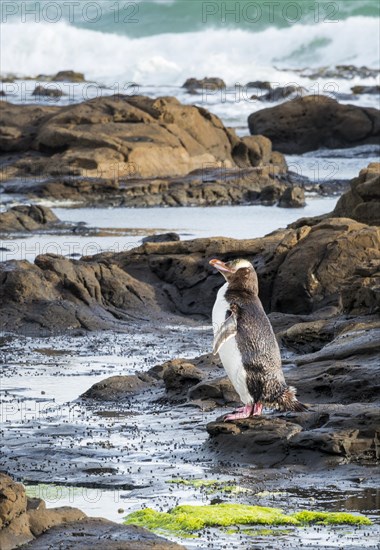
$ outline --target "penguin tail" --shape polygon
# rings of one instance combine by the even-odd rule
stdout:
[[[308,410],[308,407],[296,399],[296,390],[293,386],[288,386],[283,392],[276,402],[278,402],[278,406],[281,410],[285,411],[304,412]]]

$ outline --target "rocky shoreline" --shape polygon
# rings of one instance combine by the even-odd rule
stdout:
[[[342,182],[313,181],[302,175],[289,172],[284,157],[263,134],[239,138],[233,129],[224,127],[220,119],[201,107],[181,105],[174,97],[165,97],[154,100],[143,96],[111,96],[64,107],[17,105],[5,102],[0,102],[0,156],[2,192],[8,195],[23,195],[30,200],[45,199],[56,201],[70,201],[78,205],[94,206],[101,205],[137,207],[162,206],[202,206],[248,204],[278,205],[284,207],[299,207],[305,204],[304,191],[326,195],[343,191]],[[317,117],[327,98],[317,98]],[[299,100],[293,100],[277,108],[288,109]],[[351,138],[351,146],[365,142]],[[270,131],[263,127],[263,132],[274,139]],[[301,131],[315,135],[307,126]],[[313,100],[312,95],[304,100]]]
[[[195,543],[172,535],[179,544],[158,537],[143,529],[88,517],[78,508],[47,508],[41,499],[27,496],[23,487],[5,474],[25,483],[53,483],[124,491],[125,507],[135,498],[134,511],[153,501],[164,513],[187,497],[176,488],[174,500],[167,485],[207,474],[232,481],[243,490],[206,497],[212,506],[224,501],[299,509],[306,505],[299,490],[299,478],[321,508],[327,483],[337,498],[346,491],[371,491],[378,486],[379,441],[380,233],[380,164],[371,164],[350,182],[350,189],[342,195],[332,213],[300,220],[261,238],[241,240],[221,237],[182,241],[171,235],[119,253],[109,252],[73,259],[52,254],[39,255],[33,263],[17,259],[0,263],[0,320],[3,330],[0,345],[3,373],[12,381],[4,391],[9,415],[14,401],[44,403],[45,390],[33,385],[39,397],[19,396],[14,376],[33,360],[46,366],[35,375],[48,380],[50,369],[56,368],[55,376],[67,376],[75,348],[74,375],[78,377],[63,414],[49,401],[46,415],[7,421],[3,430],[5,444],[0,461],[0,541],[5,550],[24,544],[26,548],[52,547],[151,548],[201,548],[217,537],[225,544],[249,543],[249,534],[204,531]],[[37,199],[66,200],[89,206],[207,206],[225,204],[257,204],[296,207],[303,205],[305,188],[323,193],[322,182],[310,182],[289,172],[283,153],[305,151],[321,145],[331,147],[376,143],[379,134],[376,110],[339,105],[329,98],[302,97],[250,115],[251,136],[240,137],[204,108],[182,105],[172,97],[114,96],[63,107],[12,105],[1,101],[0,149],[2,166],[2,192],[8,196],[23,194],[32,204],[13,207],[0,214],[1,234],[83,231],[81,224],[63,224],[48,208],[33,204]],[[223,423],[224,412],[238,405],[238,399],[217,358],[207,353],[211,344],[210,313],[221,280],[207,263],[212,256],[225,260],[243,257],[253,262],[259,278],[260,296],[281,346],[286,378],[310,409],[301,415],[266,411],[264,417]],[[379,508],[373,502],[364,509],[375,523],[365,527],[372,544],[379,532]],[[363,525],[345,547],[359,549]],[[273,532],[264,540],[277,549],[285,545]],[[311,132],[316,119],[325,121],[320,132]],[[194,94],[202,82],[188,82],[187,89]],[[289,532],[284,540],[293,548],[295,532]],[[197,502],[205,496],[193,490],[190,497]],[[300,549],[308,544],[300,535]],[[44,337],[52,348],[40,344]]]

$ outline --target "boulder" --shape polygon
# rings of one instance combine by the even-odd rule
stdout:
[[[191,363],[180,359],[170,361],[165,366],[164,364],[163,378],[166,390],[171,400],[186,400],[188,389],[196,384],[204,378],[204,375],[201,370]]]
[[[63,95],[67,95],[60,89],[55,87],[51,87],[39,85],[38,84],[32,94],[33,96],[46,97],[57,98],[61,98]]]
[[[361,85],[357,85],[351,88],[351,89],[353,93],[357,95],[366,94],[376,95],[380,94],[380,85],[368,86]]]
[[[285,189],[280,198],[278,206],[286,208],[298,208],[306,206],[305,198],[305,194],[304,189],[298,186],[295,186],[291,188],[289,187]]]
[[[283,100],[290,96],[297,94],[298,97],[304,95],[307,91],[305,89],[299,86],[295,85],[290,85],[282,87],[278,87],[274,89],[270,89],[267,93],[258,98],[263,101],[274,102]]]
[[[84,328],[88,330],[96,330],[107,328],[122,330],[139,320],[145,319],[148,311],[152,319],[159,311],[160,291],[133,278],[115,264],[107,266],[102,263],[88,261],[72,260],[52,254],[37,256],[34,264],[24,261],[11,261],[0,263],[0,295],[2,304],[1,315],[3,330],[9,330],[22,326],[25,331],[32,330],[58,331],[64,329],[73,329]]]
[[[272,88],[272,86],[270,82],[268,81],[251,81],[246,84],[247,89],[248,88],[253,88],[261,90],[271,90]]]
[[[366,463],[376,463],[380,454],[380,448],[377,434],[380,417],[377,407],[358,405],[351,405],[351,410],[348,415],[345,406],[333,405],[319,405],[316,410],[296,415],[285,415],[253,417],[247,419],[230,422],[224,422],[222,418],[207,425],[207,430],[210,435],[209,445],[220,460],[227,459],[249,464],[263,465],[267,468],[273,466],[279,462],[293,464],[295,459],[298,464],[317,464],[320,459],[331,466],[334,462],[339,464],[342,458],[346,461],[356,461]],[[325,455],[331,455],[327,462]]]
[[[51,78],[52,81],[61,82],[73,82],[78,83],[85,82],[85,77],[83,73],[74,71],[72,70],[63,70],[65,71],[60,71],[53,76]]]
[[[87,399],[92,399],[104,401],[117,401],[122,400],[124,401],[131,398],[135,395],[140,393],[150,388],[155,382],[154,378],[152,378],[145,374],[139,372],[139,374],[123,376],[113,376],[94,384],[91,388],[81,395],[82,398]]]
[[[321,147],[334,148],[342,148],[374,143],[378,143],[380,132],[380,113],[378,109],[339,104],[336,100],[323,96],[314,95],[295,99],[274,107],[261,110],[250,115],[248,119],[250,133],[254,135],[259,134],[266,136],[272,141],[273,148],[283,153],[290,154],[304,153]]]
[[[380,163],[373,163],[361,171],[358,177],[354,178],[350,183],[350,190],[342,195],[339,199],[333,213],[334,216],[351,218],[359,222],[374,225],[380,226]]]
[[[226,88],[226,84],[221,78],[213,77],[206,77],[202,79],[190,78],[186,80],[182,87],[189,90],[200,89],[206,89],[213,90],[222,89]]]
[[[247,240],[237,240],[224,238],[200,239],[175,243],[149,243],[127,252],[114,255],[101,254],[98,258],[110,262],[115,262],[123,269],[136,276],[143,277],[145,282],[155,285],[158,279],[175,306],[175,310],[184,314],[210,316],[216,292],[223,282],[220,275],[216,274],[208,264],[210,258],[217,257],[225,261],[241,257],[251,260],[256,268],[259,279],[260,296],[266,310],[298,314],[306,314],[322,308],[335,307],[339,311],[359,313],[375,313],[379,307],[379,292],[380,230],[348,219],[333,218],[322,221],[312,227],[304,226],[297,229],[279,230],[263,238]]]
[[[69,176],[107,179],[113,181],[176,176],[184,176],[195,170],[235,168],[242,165],[237,146],[243,141],[230,129],[225,128],[220,119],[203,108],[190,105],[183,105],[174,97],[165,97],[154,99],[142,96],[117,96],[99,98],[61,108],[29,105],[16,105],[0,102],[0,152],[14,151],[23,152],[22,158],[16,157],[8,163],[3,179],[36,174],[40,176]],[[244,168],[253,168],[248,155]],[[238,166],[235,160],[235,151],[240,160]],[[272,159],[261,160],[262,166]],[[256,158],[254,167],[259,163]]]
[[[168,233],[151,235],[143,238],[142,241],[143,243],[150,242],[168,242],[179,241],[180,237],[177,233],[173,232]]]
[[[51,254],[38,256],[34,264],[24,261],[3,262],[0,266],[0,298],[2,302],[0,318],[6,331],[18,328],[50,331],[80,328],[90,330],[105,328],[126,330],[134,323],[158,320],[173,314],[209,318],[211,313],[216,293],[223,281],[207,262],[214,257],[226,260],[243,257],[253,262],[259,277],[260,297],[267,312],[273,311],[302,315],[326,309],[355,315],[377,313],[380,308],[380,227],[361,224],[351,219],[341,218],[326,218],[313,225],[278,230],[263,238],[240,240],[219,237],[159,243],[148,243],[121,253],[108,252],[75,260]]]
[[[44,228],[45,229],[54,226],[59,221],[51,209],[43,206],[31,205],[20,205],[12,207],[5,212],[0,213],[0,233],[15,232],[30,232]]]

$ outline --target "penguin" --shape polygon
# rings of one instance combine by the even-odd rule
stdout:
[[[283,372],[280,351],[272,326],[258,296],[258,279],[255,269],[248,260],[239,259],[224,263],[216,258],[208,262],[224,276],[226,283],[219,289],[212,313],[214,336],[213,355],[219,354],[223,367],[245,406],[225,416],[224,421],[242,419],[262,414],[263,405],[283,411],[303,412],[308,408],[296,399],[296,388],[286,384]]]

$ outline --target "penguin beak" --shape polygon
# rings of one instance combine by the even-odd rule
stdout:
[[[233,273],[236,271],[235,270],[228,266],[223,262],[221,260],[215,259],[213,259],[209,261],[210,266],[211,265],[223,274],[223,272],[229,273]]]

